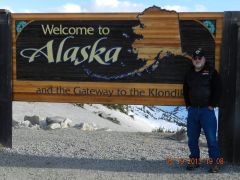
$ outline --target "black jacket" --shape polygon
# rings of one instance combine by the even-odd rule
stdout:
[[[201,107],[205,107],[210,106],[214,107],[218,106],[219,101],[221,92],[221,87],[219,75],[217,71],[206,66],[201,70],[202,71],[196,72],[193,67],[185,76],[183,87],[183,93],[186,106],[186,107],[190,106]]]

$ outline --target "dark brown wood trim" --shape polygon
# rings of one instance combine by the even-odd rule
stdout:
[[[222,82],[222,97],[220,105],[219,116],[219,142],[221,151],[223,156],[226,161],[238,163],[240,162],[239,150],[240,146],[239,142],[240,138],[239,133],[240,126],[239,119],[240,108],[239,107],[239,89],[240,77],[239,79],[240,70],[238,60],[239,62],[239,45],[238,28],[237,24],[240,20],[240,12],[225,12],[224,15],[223,38],[222,42],[221,65],[220,73]]]
[[[11,68],[12,62],[11,64],[12,58],[12,51],[11,46],[12,48],[11,31],[11,15],[8,11],[4,10],[0,10],[0,143],[4,146],[8,147],[12,147],[12,87],[11,83],[12,75],[11,77],[12,72]]]

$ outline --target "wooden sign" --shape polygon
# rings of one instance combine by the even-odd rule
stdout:
[[[223,13],[178,13],[174,11],[166,11],[154,6],[147,9],[142,13],[94,13],[72,14],[13,14],[13,33],[13,94],[14,100],[92,103],[142,104],[177,105],[183,105],[182,84],[185,73],[191,67],[191,55],[195,48],[202,47],[205,51],[209,63],[219,69],[220,63],[221,30],[223,17]]]

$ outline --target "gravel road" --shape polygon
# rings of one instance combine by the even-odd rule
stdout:
[[[102,179],[106,180],[115,179],[144,179],[182,179],[186,180],[199,179],[239,179],[240,173],[240,166],[233,165],[226,163],[221,168],[221,172],[217,174],[211,174],[207,173],[208,165],[204,162],[200,168],[192,172],[185,171],[186,161],[182,164],[178,164],[179,158],[186,158],[188,155],[188,148],[186,142],[182,142],[174,140],[168,138],[169,134],[157,133],[116,132],[96,131],[86,132],[74,128],[53,130],[39,130],[27,128],[21,128],[19,129],[13,129],[13,149],[3,148],[0,151],[0,179],[15,180],[41,179],[48,180],[70,180],[81,179],[85,180],[92,179]],[[207,147],[201,146],[202,158],[207,158]]]

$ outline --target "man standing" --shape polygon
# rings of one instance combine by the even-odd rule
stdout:
[[[187,126],[188,144],[190,151],[190,163],[188,163],[187,170],[193,170],[199,166],[200,160],[200,152],[198,142],[201,130],[203,128],[207,141],[208,147],[209,159],[213,160],[209,172],[218,172],[219,170],[218,162],[220,157],[220,153],[219,148],[217,141],[217,120],[214,111],[214,109],[218,104],[220,97],[220,81],[219,76],[217,72],[214,68],[210,68],[206,62],[205,54],[203,50],[199,48],[193,53],[192,60],[193,68],[186,74],[183,86],[183,91],[186,107],[188,111]]]

